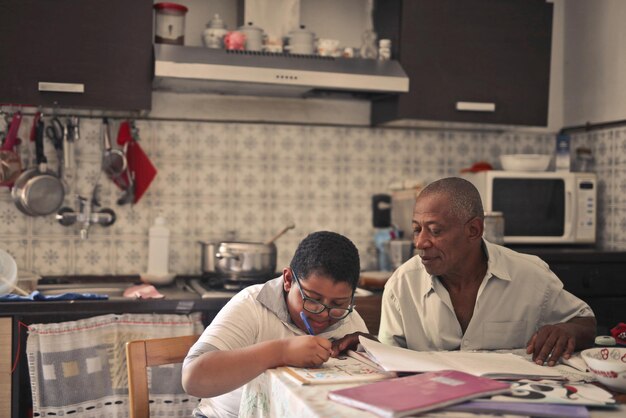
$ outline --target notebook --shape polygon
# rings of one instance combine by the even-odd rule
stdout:
[[[372,381],[396,377],[396,373],[383,371],[377,364],[368,359],[366,354],[353,351],[349,351],[345,354],[337,358],[331,358],[321,366],[316,368],[305,368],[292,366],[288,366],[277,368],[293,380],[302,385],[333,384]]]
[[[369,411],[383,417],[403,417],[441,408],[475,398],[508,392],[510,387],[508,383],[481,377],[458,371],[446,370],[442,371],[431,372],[390,379],[349,388],[330,391],[328,395],[329,399],[356,408]]]

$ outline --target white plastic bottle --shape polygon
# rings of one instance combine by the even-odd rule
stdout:
[[[164,282],[169,282],[171,279],[169,272],[169,246],[170,232],[166,224],[165,218],[158,216],[155,220],[154,225],[149,228],[148,266],[147,271],[148,280],[153,283]]]

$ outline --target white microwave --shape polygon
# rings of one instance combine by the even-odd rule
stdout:
[[[558,172],[525,172],[489,170],[475,173],[469,173],[462,175],[477,187],[482,199],[485,212],[502,212],[504,216],[504,244],[590,244],[596,242],[596,217],[597,199],[596,176],[592,173]]]

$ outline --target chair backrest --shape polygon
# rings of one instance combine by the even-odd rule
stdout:
[[[128,377],[130,412],[130,418],[149,418],[150,414],[149,405],[149,392],[147,372],[147,367],[169,364],[182,363],[190,348],[198,339],[199,335],[184,336],[130,341],[126,343],[126,353]]]

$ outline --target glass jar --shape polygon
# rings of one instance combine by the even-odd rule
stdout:
[[[504,245],[504,216],[502,212],[485,212],[484,223],[484,228],[483,237],[488,241],[495,244]]]
[[[153,7],[155,10],[155,43],[160,43],[180,45],[184,45],[185,23],[185,16],[188,10],[185,6],[174,3],[156,3]]]

